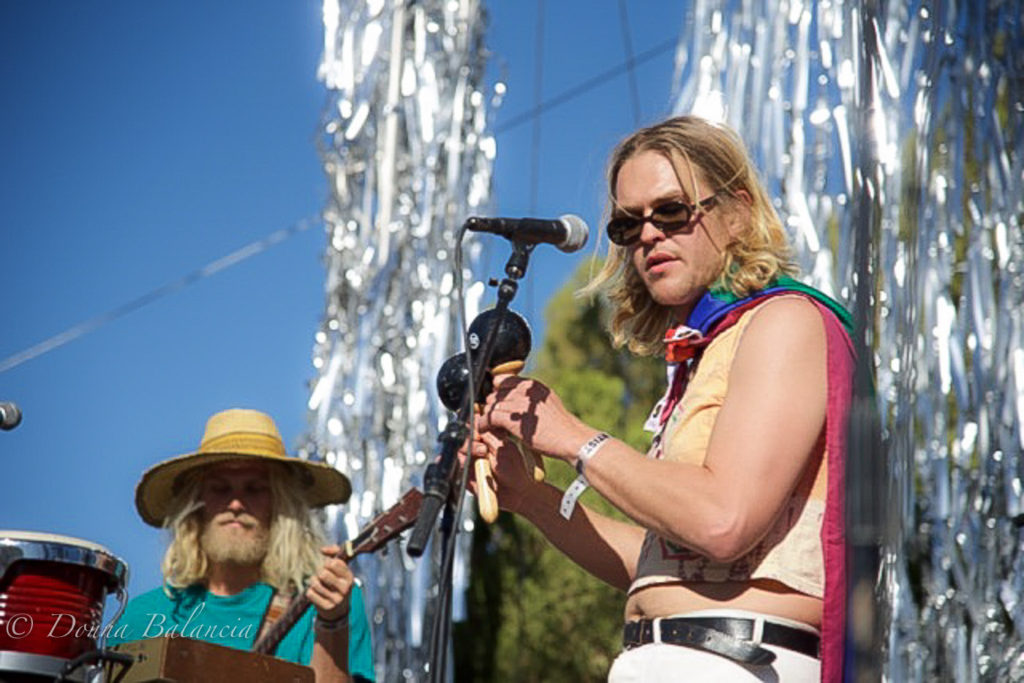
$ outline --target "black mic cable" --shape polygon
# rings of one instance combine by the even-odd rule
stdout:
[[[439,587],[438,602],[431,634],[428,658],[430,669],[427,680],[439,682],[446,680],[447,652],[451,636],[454,558],[459,532],[459,521],[462,516],[471,467],[466,466],[462,468],[455,495],[456,504],[454,510],[446,503],[441,528],[441,571],[439,577]],[[455,275],[454,282],[464,348],[470,348],[465,298],[462,290],[463,258],[462,244],[468,227],[464,224],[457,233],[454,260]],[[470,379],[468,393],[469,406],[475,405],[475,387],[473,362],[468,352],[466,358]],[[472,443],[475,436],[475,419],[470,419],[468,442]]]

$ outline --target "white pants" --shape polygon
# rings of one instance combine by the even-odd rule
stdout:
[[[820,679],[820,663],[818,659],[784,648],[763,643],[759,644],[776,655],[776,659],[768,666],[745,665],[713,653],[685,646],[655,642],[624,651],[614,660],[608,676],[609,683],[651,683],[655,682],[720,683],[760,682],[771,683],[817,683]],[[738,612],[729,610],[700,612],[700,616],[742,616]],[[746,618],[761,616],[750,613],[741,613]],[[685,616],[698,616],[696,612]]]

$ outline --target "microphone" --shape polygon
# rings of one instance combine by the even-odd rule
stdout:
[[[22,417],[21,411],[14,402],[0,402],[0,430],[12,430],[20,424]]]
[[[537,244],[541,243],[552,244],[565,253],[570,253],[580,250],[587,242],[589,229],[585,221],[576,215],[567,214],[555,219],[521,218],[502,218],[470,217],[466,222],[467,229],[478,232],[485,232],[499,235],[523,244]]]

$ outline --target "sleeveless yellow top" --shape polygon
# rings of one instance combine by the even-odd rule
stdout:
[[[824,428],[815,450],[794,492],[765,536],[749,553],[730,563],[717,562],[688,548],[675,544],[648,531],[644,541],[630,593],[649,586],[672,583],[742,582],[757,579],[774,580],[802,593],[820,598],[824,595],[824,562],[821,535],[827,486],[827,458]],[[648,452],[650,457],[700,465],[704,461],[713,427],[727,392],[732,361],[744,331],[760,306],[743,314],[737,323],[714,338],[705,350],[683,395]]]

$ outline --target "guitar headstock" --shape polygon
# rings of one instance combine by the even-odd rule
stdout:
[[[363,553],[372,553],[413,525],[417,518],[422,503],[423,495],[419,489],[413,488],[404,494],[397,503],[376,517],[360,532],[358,536],[350,541],[350,555],[354,556]]]

